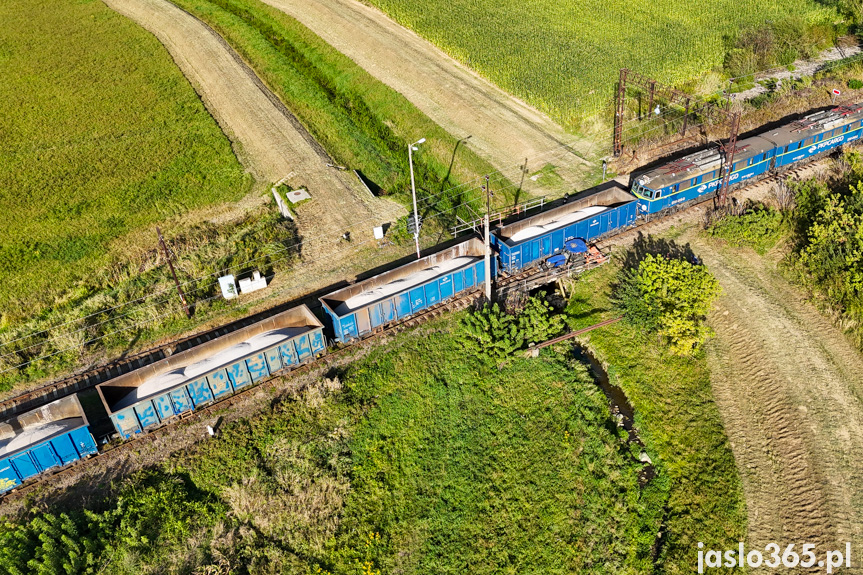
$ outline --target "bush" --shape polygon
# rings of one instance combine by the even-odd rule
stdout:
[[[826,298],[827,302],[856,324],[863,320],[863,182],[859,182],[844,193],[835,193],[831,190],[816,186],[807,187],[808,196],[798,215],[798,230],[802,237],[798,238],[798,250],[791,256],[790,261],[804,283]],[[814,214],[806,214],[806,208],[813,210]]]
[[[515,351],[522,348],[524,341],[524,335],[515,317],[503,312],[495,302],[492,306],[485,304],[482,310],[468,314],[461,323],[460,341],[467,350],[478,356],[483,356],[497,362],[502,362],[510,358]]]
[[[655,332],[667,341],[672,353],[679,355],[691,355],[712,333],[704,322],[713,302],[720,293],[721,289],[717,281],[704,266],[696,265],[681,259],[667,259],[663,256],[648,254],[639,264],[637,270],[622,271],[614,290],[614,300],[630,322],[648,331]]]
[[[863,81],[855,79],[852,79],[848,81],[848,87],[851,89],[858,90],[862,88],[863,88]]]
[[[536,296],[530,298],[518,318],[518,323],[523,335],[526,344],[537,344],[557,336],[563,331],[565,324],[563,316],[559,315],[552,315],[553,310],[550,304],[545,300],[546,292],[541,292]]]
[[[481,310],[469,314],[461,321],[459,339],[464,347],[475,355],[487,358],[499,363],[509,359],[514,352],[524,348],[526,344],[537,344],[559,335],[565,327],[564,316],[552,315],[552,308],[545,299],[545,292],[540,292],[537,296],[529,298],[522,310],[516,314],[507,313],[496,303],[490,306],[486,303]]]
[[[223,505],[212,496],[195,488],[188,477],[153,471],[139,474],[126,481],[107,509],[102,511],[78,510],[57,515],[46,513],[37,515],[29,521],[17,524],[7,523],[0,525],[0,573],[10,575],[72,573],[92,574],[105,572],[124,573],[123,566],[145,560],[157,560],[166,572],[187,571],[190,563],[206,559],[206,552],[197,558],[196,550],[189,548],[190,542],[206,524],[223,514]]]

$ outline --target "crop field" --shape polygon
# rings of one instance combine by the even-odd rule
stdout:
[[[735,33],[743,27],[781,18],[798,17],[808,22],[833,21],[834,11],[813,0],[777,0],[770,2],[751,0],[709,0],[705,2],[671,0],[641,1],[609,0],[580,0],[525,2],[510,0],[431,0],[424,2],[405,0],[368,0],[374,5],[494,82],[549,114],[569,129],[577,126],[581,118],[607,106],[614,94],[614,85],[620,67],[629,67],[654,76],[665,82],[684,82],[721,65],[725,51],[722,37]]]
[[[118,255],[123,259],[132,242],[154,244],[153,223],[184,217],[196,209],[242,198],[251,190],[251,180],[235,157],[229,142],[157,39],[96,0],[23,0],[0,5],[0,68],[3,78],[0,90],[0,207],[4,219],[0,231],[0,327],[50,307],[79,280],[92,275]]]

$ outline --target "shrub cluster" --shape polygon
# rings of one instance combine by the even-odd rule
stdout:
[[[630,322],[649,332],[654,332],[667,342],[673,354],[688,355],[694,353],[711,334],[711,330],[705,323],[706,316],[721,290],[718,282],[705,267],[684,260],[657,255],[647,254],[635,269],[622,270],[614,290],[614,300]]]
[[[125,484],[106,508],[99,510],[76,510],[61,514],[44,513],[19,523],[0,523],[0,573],[11,575],[102,574],[110,566],[110,573],[134,573],[137,564],[158,561],[163,572],[183,572],[198,561],[199,550],[194,543],[195,537],[200,536],[201,526],[212,522],[225,511],[224,505],[212,496],[196,489],[188,477],[154,471],[141,474]]]
[[[541,343],[558,335],[564,330],[565,322],[562,316],[552,314],[552,307],[545,299],[545,292],[540,292],[537,296],[529,298],[524,308],[516,314],[507,313],[496,302],[490,306],[487,302],[483,308],[467,315],[461,322],[459,337],[465,349],[480,357],[484,357],[497,362],[507,361],[515,352],[531,344]]]
[[[782,236],[786,228],[782,212],[760,203],[747,203],[739,214],[729,214],[710,225],[707,230],[711,235],[719,237],[736,247],[749,246],[761,255],[774,246]]]
[[[786,260],[787,268],[796,279],[818,296],[822,305],[838,313],[843,319],[843,327],[856,335],[857,345],[863,345],[863,335],[859,329],[863,321],[863,157],[856,151],[845,154],[838,165],[842,168],[831,181],[808,180],[795,185],[797,209],[792,214],[794,230],[794,248]]]

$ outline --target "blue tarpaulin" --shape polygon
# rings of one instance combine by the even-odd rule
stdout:
[[[574,253],[584,253],[588,251],[585,241],[579,238],[575,238],[570,240],[565,243],[565,247],[569,252]]]
[[[548,265],[555,268],[560,266],[564,264],[566,260],[566,256],[562,255],[555,255],[550,257],[546,260]]]

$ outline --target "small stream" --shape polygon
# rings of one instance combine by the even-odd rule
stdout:
[[[577,345],[573,345],[573,354],[576,359],[588,363],[596,382],[608,399],[612,416],[617,422],[618,426],[627,431],[628,435],[627,445],[637,445],[641,456],[635,459],[645,464],[639,475],[639,486],[644,487],[656,474],[655,468],[647,455],[642,442],[634,425],[634,409],[622,389],[610,383],[608,375],[598,360],[586,349]]]

